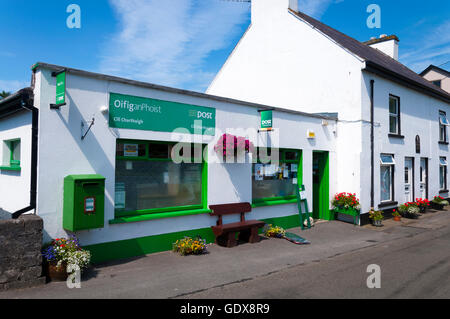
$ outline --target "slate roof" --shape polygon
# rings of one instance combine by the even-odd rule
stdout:
[[[343,47],[362,59],[366,61],[366,71],[371,72],[398,82],[427,94],[431,95],[444,101],[450,104],[450,94],[425,79],[401,63],[380,51],[369,46],[311,17],[301,12],[297,12],[289,9],[291,13],[326,35]]]

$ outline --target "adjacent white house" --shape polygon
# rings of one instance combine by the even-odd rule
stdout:
[[[444,69],[437,66],[431,65],[430,66],[420,73],[420,75],[424,77],[427,80],[431,82],[444,90],[449,93],[450,93],[450,72]]]
[[[367,212],[372,208],[388,211],[400,204],[418,198],[432,198],[437,195],[448,197],[447,161],[450,155],[448,147],[448,122],[446,118],[450,111],[450,94],[418,75],[398,61],[399,39],[395,36],[385,36],[362,43],[301,12],[296,0],[252,0],[251,24],[208,89],[206,93],[227,97],[307,112],[337,112],[339,116],[337,135],[337,190],[359,194],[362,206],[362,222],[367,221]]]

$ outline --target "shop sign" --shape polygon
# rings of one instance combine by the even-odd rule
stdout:
[[[56,75],[56,105],[60,105],[65,103],[66,87],[66,72],[63,72]]]
[[[182,128],[186,129],[193,134],[199,132],[203,135],[215,135],[216,115],[216,110],[213,108],[147,98],[110,93],[109,114],[109,123],[110,127],[117,128],[158,131],[165,132],[172,132],[177,129]]]
[[[272,130],[273,126],[273,114],[272,110],[267,110],[265,111],[261,111],[261,130]]]

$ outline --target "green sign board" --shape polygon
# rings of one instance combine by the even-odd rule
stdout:
[[[109,123],[110,127],[118,128],[170,132],[180,128],[187,129],[191,134],[215,135],[215,126],[216,110],[212,108],[147,98],[110,93],[109,114]]]
[[[266,111],[261,111],[261,130],[271,130],[273,127],[273,115],[272,110],[268,110]]]
[[[59,73],[56,77],[56,104],[58,105],[63,104],[65,103],[66,87],[66,72],[61,72],[63,73]]]

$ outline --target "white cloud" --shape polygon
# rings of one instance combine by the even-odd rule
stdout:
[[[400,41],[400,60],[416,72],[422,71],[431,64],[438,65],[450,60],[450,19],[428,31],[424,31],[425,36],[421,39],[413,38],[411,42],[405,42],[403,47]]]
[[[309,15],[317,19],[321,19],[320,18],[325,12],[331,4],[343,2],[345,0],[299,0],[299,10],[304,13]]]
[[[23,88],[31,86],[30,85],[30,83],[28,82],[16,80],[0,80],[0,92],[3,91],[9,92],[13,93]]]
[[[216,74],[212,72],[201,71],[206,68],[205,61],[212,52],[225,48],[232,44],[239,32],[242,24],[248,22],[250,4],[215,0],[204,1],[200,0],[109,0],[119,20],[119,31],[111,36],[105,44],[105,49],[102,54],[100,68],[101,72],[159,84],[197,90],[204,90]]]

